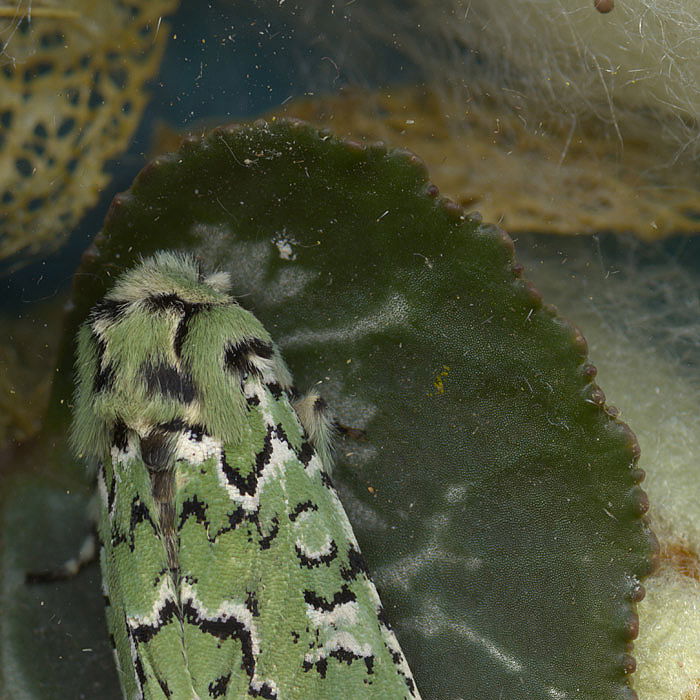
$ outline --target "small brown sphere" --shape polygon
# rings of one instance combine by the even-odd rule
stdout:
[[[595,9],[602,13],[607,13],[611,11],[614,7],[614,0],[594,0],[594,5]]]

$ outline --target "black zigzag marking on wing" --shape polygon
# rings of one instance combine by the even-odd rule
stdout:
[[[213,636],[221,640],[236,639],[241,643],[242,667],[250,679],[254,676],[256,660],[253,650],[253,640],[251,631],[247,629],[244,623],[233,616],[229,617],[223,615],[219,617],[211,618],[202,618],[190,599],[183,603],[182,612],[185,621],[198,627],[202,632]]]
[[[294,508],[288,515],[291,522],[295,522],[302,513],[312,511],[318,511],[318,505],[314,503],[310,500],[308,500],[297,504]]]
[[[280,529],[279,524],[279,520],[276,515],[271,518],[272,527],[269,532],[265,536],[262,533],[257,514],[255,519],[258,526],[258,531],[260,535],[259,546],[261,550],[265,550],[271,547],[272,543],[279,533]]]
[[[180,614],[178,606],[174,600],[168,598],[158,611],[158,619],[152,624],[142,624],[135,626],[129,626],[131,635],[136,643],[144,643],[148,642],[155,637],[162,628],[174,621],[180,621]]]
[[[304,440],[299,448],[296,448],[289,439],[281,424],[277,424],[274,428],[274,433],[280,441],[282,441],[295,455],[305,467],[309,465],[310,461],[316,454],[316,452],[314,448],[308,440]]]
[[[250,518],[246,512],[242,507],[238,507],[233,512],[228,514],[229,528],[223,528],[214,536],[215,538],[225,532],[237,529],[244,523],[250,522]]]
[[[136,673],[137,679],[142,697],[143,693],[144,687],[147,681],[147,677],[140,657],[137,653],[137,655],[133,662],[134,668]]]
[[[140,643],[150,641],[158,632],[165,625],[175,618],[179,619],[179,613],[175,601],[168,601],[159,612],[159,621],[153,625],[143,625],[133,628],[126,623],[127,632],[134,646],[133,666],[136,674],[136,678],[140,693],[139,697],[144,697],[148,678],[145,671],[139,648]],[[165,697],[170,698],[173,694],[166,680],[156,675],[155,679]]]
[[[161,362],[156,364],[147,362],[142,365],[140,372],[145,382],[148,395],[153,396],[157,394],[185,403],[191,403],[197,396],[196,386],[193,379],[189,373]]]
[[[268,389],[275,399],[280,399],[285,393],[281,385],[277,382],[269,382],[264,385]]]
[[[396,672],[402,677],[406,685],[411,696],[415,696],[416,690],[416,686],[414,680],[411,676],[406,674],[402,668],[407,666],[405,659],[400,649],[393,649],[384,639],[384,646],[389,654],[396,668]],[[388,619],[383,605],[379,604],[376,609],[378,621],[381,628],[390,634],[393,634],[391,625]]]
[[[302,667],[305,672],[309,672],[315,668],[317,672],[322,679],[326,677],[328,663],[326,657],[322,657],[315,662],[311,662],[305,659],[302,664]]]
[[[414,679],[403,671],[401,666],[407,663],[401,652],[390,648],[388,644],[384,641],[384,646],[389,654],[396,668],[396,672],[401,676],[408,689],[411,696],[415,698],[416,691],[416,687]],[[392,629],[387,623],[386,628],[390,630]]]
[[[275,433],[280,440],[284,442],[306,468],[311,460],[317,453],[314,447],[310,441],[302,425],[300,423],[303,438],[301,444],[298,448],[292,444],[280,423],[275,426]],[[279,383],[275,382],[268,382],[263,385],[275,399],[279,399],[285,396],[289,401],[293,401],[297,392],[295,388],[283,389]],[[246,398],[249,405],[259,405],[260,401],[259,397],[254,394]],[[325,400],[319,397],[314,405],[314,409],[320,406],[319,411],[325,411]],[[327,474],[323,482],[332,489],[332,484]]]
[[[346,581],[354,581],[361,575],[368,578],[368,568],[360,551],[352,544],[348,547],[347,557],[348,565],[340,567],[340,576]]]
[[[194,495],[183,502],[180,512],[180,517],[177,530],[181,530],[189,519],[194,518],[196,522],[205,528],[207,540],[211,543],[215,543],[222,534],[236,530],[243,526],[248,526],[256,531],[259,539],[258,541],[260,549],[268,549],[280,531],[279,522],[276,516],[271,519],[272,527],[269,533],[264,533],[261,526],[258,512],[248,512],[239,506],[232,512],[228,514],[228,526],[221,528],[212,535],[209,530],[211,523],[207,515],[207,504]]]
[[[112,511],[116,496],[116,479],[113,473],[112,475],[109,484],[106,483],[106,476],[103,465],[100,465],[101,475],[102,480],[105,482],[105,486],[107,491],[107,511],[110,516],[112,515]]]
[[[267,683],[263,683],[260,687],[256,687],[250,686],[248,691],[248,695],[252,697],[257,697],[262,698],[265,700],[277,700],[278,696],[274,689],[270,687]]]
[[[135,495],[132,501],[128,536],[124,533],[118,531],[115,524],[113,524],[111,536],[111,543],[113,547],[125,542],[128,543],[129,548],[132,553],[135,549],[135,530],[138,525],[143,522],[148,522],[156,536],[160,538],[160,533],[158,528],[153,520],[147,507],[140,499],[139,495]]]
[[[334,610],[337,606],[356,601],[357,599],[353,591],[344,583],[340,590],[335,592],[331,601],[326,598],[308,589],[304,590],[304,600],[306,604],[319,611],[330,612]]]
[[[255,494],[257,490],[258,480],[264,469],[269,463],[273,452],[272,437],[277,433],[277,429],[269,425],[263,441],[263,448],[255,455],[255,468],[243,477],[238,468],[229,464],[226,459],[225,451],[222,450],[221,456],[222,462],[222,469],[226,477],[229,484],[237,489],[241,495],[251,495]]]
[[[195,517],[197,524],[202,524],[208,529],[210,522],[207,517],[207,503],[199,500],[196,494],[183,502],[180,512],[180,521],[177,527],[179,532],[190,517]]]
[[[259,479],[265,468],[269,464],[273,454],[273,436],[286,445],[306,467],[315,452],[312,446],[307,442],[302,443],[301,449],[295,449],[281,424],[273,426],[268,425],[266,434],[263,441],[263,448],[255,455],[255,467],[244,476],[236,467],[228,463],[224,450],[221,451],[221,460],[222,470],[229,484],[235,487],[241,495],[254,495],[257,491]],[[260,545],[264,548],[267,540],[263,540]],[[325,472],[322,472],[322,480]]]
[[[335,658],[342,663],[346,663],[349,665],[356,660],[360,660],[364,661],[368,674],[372,674],[375,659],[373,655],[364,656],[356,653],[351,650],[341,647],[332,650],[329,655],[330,656]]]
[[[377,611],[377,616],[380,624],[388,630],[391,631],[392,629],[391,625],[387,617],[385,608],[380,604],[377,608],[376,613]]]
[[[114,421],[112,428],[112,445],[124,453],[128,447],[128,429],[125,423],[120,418]]]
[[[311,459],[315,454],[315,451],[312,445],[306,439],[302,444],[299,450],[296,451],[297,456],[304,466],[308,466]]]
[[[143,522],[148,522],[151,526],[155,534],[159,534],[157,526],[151,517],[150,513],[146,505],[140,500],[138,496],[135,496],[132,502],[130,521],[129,529],[131,537],[130,549],[134,552],[134,546],[135,530],[138,525]]]
[[[258,479],[260,474],[257,468],[248,472],[246,476],[242,475],[237,467],[230,465],[227,460],[224,452],[222,451],[221,467],[228,484],[235,487],[241,495],[252,495],[256,492]],[[264,439],[267,441],[267,437]]]
[[[317,568],[323,565],[329,566],[336,558],[338,554],[338,548],[335,540],[331,539],[330,542],[330,551],[326,554],[315,556],[310,556],[304,553],[298,545],[295,545],[295,551],[301,565],[309,569]]]
[[[209,684],[208,689],[209,696],[212,698],[217,698],[225,696],[231,679],[231,673],[219,677],[213,682]]]
[[[257,617],[260,615],[259,610],[259,603],[257,595],[255,591],[247,591],[246,596],[245,604],[246,608],[250,611],[253,617]]]
[[[407,676],[402,670],[398,669],[399,674],[402,676],[411,696],[415,696],[416,691],[416,687],[414,679],[410,676]],[[404,661],[403,657],[401,657],[401,661]],[[401,662],[395,662],[397,665]]]
[[[279,440],[287,445],[291,449],[293,450],[293,447],[282,425],[279,423],[274,426],[274,433]]]
[[[321,470],[320,474],[321,480],[324,486],[329,490],[337,494],[336,490],[334,486],[331,478],[327,471]]]
[[[273,354],[273,349],[272,345],[258,338],[253,338],[234,343],[228,343],[225,349],[224,356],[224,366],[233,373],[239,376],[246,376],[250,375],[261,376],[260,368],[254,362],[254,358],[270,359]]]
[[[162,691],[166,698],[172,697],[172,692],[169,688],[168,684],[165,680],[158,677],[157,680],[160,687]]]
[[[302,665],[303,670],[307,672],[315,669],[319,674],[321,678],[325,678],[327,673],[328,663],[328,657],[332,657],[345,664],[350,665],[355,661],[364,661],[368,675],[373,673],[374,660],[374,655],[364,656],[344,647],[338,647],[331,650],[315,662],[311,662],[305,659]]]

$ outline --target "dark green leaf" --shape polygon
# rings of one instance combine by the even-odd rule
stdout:
[[[419,160],[408,153],[346,143],[301,124],[283,123],[217,130],[146,166],[129,191],[115,199],[103,229],[76,274],[74,297],[48,431],[66,431],[74,329],[116,276],[138,257],[163,248],[191,248],[209,265],[230,270],[240,302],[255,313],[277,339],[301,389],[318,386],[344,424],[366,431],[367,440],[345,438],[339,448],[335,480],[424,698],[490,700],[620,699],[633,697],[625,675],[627,642],[636,635],[632,600],[639,595],[638,579],[649,571],[653,539],[641,518],[646,505],[636,469],[637,442],[627,427],[606,412],[581,335],[541,301],[513,265],[511,240],[497,228],[482,225],[436,195]],[[3,644],[29,655],[20,624],[6,624]],[[102,622],[79,608],[65,607],[95,629],[97,646]],[[41,510],[32,528],[50,528]],[[62,695],[75,696],[79,677]],[[113,689],[100,691],[99,697],[117,697]],[[65,606],[76,606],[77,588]],[[57,697],[36,691],[31,698]]]

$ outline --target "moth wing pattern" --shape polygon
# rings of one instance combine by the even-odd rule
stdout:
[[[226,275],[204,276],[193,257],[163,251],[125,274],[91,314],[80,332],[73,441],[76,452],[97,457],[101,508],[99,533],[108,625],[114,643],[125,698],[274,698],[278,700],[352,698],[419,698],[414,680],[384,613],[347,518],[330,479],[329,419],[322,400],[315,394],[294,402],[290,373],[265,328],[227,294]]]
[[[126,698],[195,698],[189,675],[185,670],[181,648],[181,632],[178,596],[168,565],[167,554],[158,528],[157,505],[152,497],[150,478],[147,467],[137,454],[133,444],[124,448],[114,447],[111,456],[97,471],[98,489],[103,507],[98,524],[99,537],[102,544],[100,554],[107,623],[116,658],[118,674]]]

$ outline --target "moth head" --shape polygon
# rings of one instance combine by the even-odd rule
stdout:
[[[133,302],[148,298],[159,297],[176,297],[187,303],[205,303],[212,304],[231,302],[229,294],[230,282],[229,272],[220,271],[205,275],[199,263],[191,254],[175,251],[160,251],[152,256],[144,259],[136,266],[122,275],[105,298],[113,301]]]

